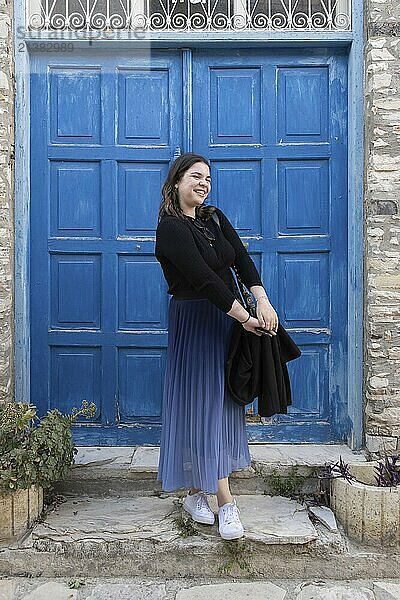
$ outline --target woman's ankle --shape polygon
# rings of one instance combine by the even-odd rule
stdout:
[[[217,499],[218,505],[219,508],[224,505],[224,504],[233,502],[233,497],[231,494],[229,498],[229,496],[225,496],[220,499],[217,495]]]

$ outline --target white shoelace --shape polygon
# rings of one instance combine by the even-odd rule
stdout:
[[[240,512],[236,504],[231,503],[226,505],[223,509],[223,517],[226,524],[232,524],[230,523],[240,524],[239,513]]]
[[[207,498],[204,492],[200,492],[198,495],[196,503],[196,507],[198,510],[202,510],[203,507],[209,508]]]

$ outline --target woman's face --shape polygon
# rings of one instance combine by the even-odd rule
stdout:
[[[194,208],[203,204],[211,189],[211,180],[210,171],[208,165],[202,162],[197,162],[187,169],[179,182],[174,185],[177,190],[179,199],[183,211],[188,210],[193,212]]]

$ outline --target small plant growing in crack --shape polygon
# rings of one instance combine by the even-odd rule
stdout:
[[[264,489],[264,494],[268,495],[277,495],[292,498],[300,495],[300,490],[303,484],[307,480],[307,476],[301,475],[298,474],[299,465],[293,465],[289,470],[288,475],[279,475],[276,468],[273,469],[271,474],[266,474],[264,468],[255,464],[254,469],[256,474],[262,478],[266,486],[271,489],[271,493],[265,490]]]
[[[180,537],[186,538],[194,535],[198,535],[198,531],[193,524],[192,518],[188,517],[187,518],[182,515],[180,515],[174,518],[174,523],[178,529]]]
[[[288,475],[284,476],[278,474],[277,470],[274,468],[272,474],[268,476],[267,480],[270,484],[274,495],[278,495],[291,498],[298,496],[303,483],[307,480],[307,477],[298,474],[299,465],[293,465],[289,470]]]
[[[326,482],[327,477],[323,468],[318,467],[313,469],[309,476],[311,478],[319,478],[319,483],[318,490],[305,492],[299,491],[307,479],[307,476],[299,475],[298,472],[299,465],[294,465],[290,468],[288,476],[279,476],[275,468],[272,474],[266,474],[264,466],[254,465],[254,470],[257,475],[262,478],[265,484],[269,489],[272,488],[271,492],[265,490],[263,494],[278,495],[291,498],[296,500],[303,504],[309,504],[321,506],[329,506],[329,483]]]
[[[83,579],[70,579],[67,584],[70,589],[78,589],[85,585],[85,580]]]
[[[297,496],[298,501],[309,506],[325,506],[329,507],[329,483],[327,484],[326,480],[321,478],[320,475],[319,468],[314,468],[312,472],[311,477],[318,480],[318,490],[312,491],[305,493],[301,493]]]
[[[252,569],[249,559],[253,549],[248,540],[244,539],[235,539],[231,540],[223,540],[223,545],[225,560],[223,564],[218,569],[219,574],[230,574],[232,568],[236,565],[240,570],[245,571],[252,577],[256,577],[258,575]]]

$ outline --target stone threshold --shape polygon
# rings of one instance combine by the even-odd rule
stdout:
[[[248,444],[253,464],[258,464],[289,467],[295,465],[306,467],[315,467],[322,466],[326,463],[333,463],[339,460],[340,455],[345,462],[367,461],[365,450],[353,451],[345,444],[302,444]],[[74,468],[90,467],[107,469],[112,468],[126,469],[132,472],[145,473],[143,472],[156,473],[159,459],[159,446],[96,446],[77,446],[78,452],[75,458]]]
[[[156,480],[159,458],[159,446],[111,447],[85,447],[79,446],[74,464],[66,478],[56,486],[56,492],[69,496],[113,496],[163,493],[161,483]],[[250,467],[232,473],[230,479],[232,494],[242,494],[273,493],[265,481],[264,477],[276,472],[281,476],[291,476],[293,467],[297,467],[297,476],[306,477],[299,490],[304,493],[311,493],[318,490],[319,484],[315,472],[326,464],[333,464],[341,458],[350,464],[367,461],[365,451],[353,452],[347,445],[291,444],[249,444],[252,463]]]

